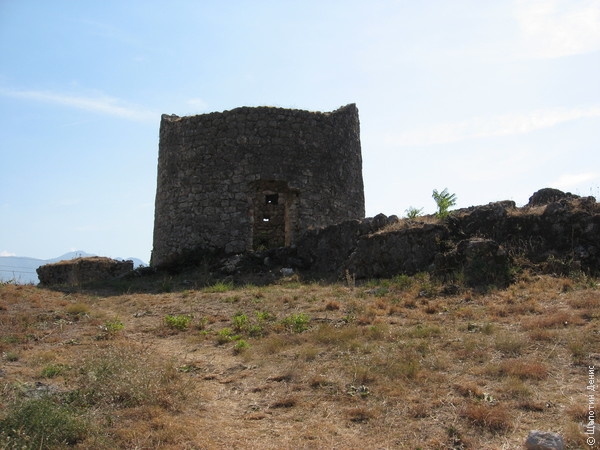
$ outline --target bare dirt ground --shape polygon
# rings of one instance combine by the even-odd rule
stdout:
[[[117,289],[76,289],[62,291],[10,284],[0,284],[0,395],[0,447],[7,448],[182,449],[520,449],[530,429],[560,432],[570,449],[600,448],[587,445],[583,427],[589,413],[588,379],[600,365],[600,288],[597,281],[580,274],[569,278],[523,274],[509,289],[480,292],[459,288],[449,293],[426,275],[368,282],[357,287],[352,283],[305,283],[292,276],[273,285],[236,287],[221,282],[209,287],[180,286],[166,282],[149,293],[130,285]]]

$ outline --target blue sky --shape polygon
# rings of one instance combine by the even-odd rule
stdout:
[[[510,198],[522,206],[539,187],[554,187],[581,195],[600,195],[600,0],[445,0],[302,0],[92,1],[0,0],[0,254],[50,258],[75,249],[107,256],[150,258],[152,236],[160,114],[192,115],[247,106],[267,105],[329,112],[351,102],[359,107],[367,216],[379,213],[403,215],[410,206],[435,211],[432,190],[446,188],[457,195],[459,208]]]

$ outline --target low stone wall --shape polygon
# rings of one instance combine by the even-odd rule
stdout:
[[[56,263],[44,265],[38,268],[37,272],[41,285],[48,286],[57,286],[61,285],[74,286],[94,281],[99,281],[111,279],[127,274],[133,270],[133,261],[119,261],[104,257],[88,257],[62,261]]]
[[[506,285],[509,281],[511,268],[515,266],[529,266],[548,273],[566,274],[574,270],[581,270],[594,275],[600,274],[600,206],[593,197],[582,197],[552,189],[542,189],[534,194],[527,205],[518,209],[513,201],[504,201],[453,211],[445,222],[429,218],[400,221],[394,216],[388,218],[383,215],[361,221],[350,221],[305,233],[298,241],[297,254],[309,270],[318,276],[343,278],[346,271],[358,278],[374,278],[421,272],[429,272],[443,278],[451,277],[461,272],[466,283],[471,285],[484,284]]]

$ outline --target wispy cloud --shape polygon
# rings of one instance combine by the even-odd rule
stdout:
[[[560,176],[557,180],[552,183],[552,185],[559,189],[570,189],[579,186],[584,183],[599,179],[600,175],[598,173],[586,172],[588,173],[568,174],[564,174]]]
[[[119,99],[103,95],[99,96],[79,96],[47,91],[25,90],[5,89],[0,87],[0,95],[19,99],[49,103],[116,117],[134,121],[148,121],[156,119],[159,115],[151,111],[136,106],[130,105]]]
[[[600,2],[596,0],[517,0],[515,4],[515,15],[521,33],[522,45],[520,52],[522,56],[538,58],[554,58],[592,52],[600,50]]]
[[[16,254],[14,253],[9,252],[5,250],[1,250],[3,251],[0,251],[0,257],[5,257],[16,256]]]
[[[570,109],[560,108],[537,110],[527,113],[516,113],[486,118],[474,118],[459,122],[440,124],[387,136],[386,143],[398,146],[424,146],[453,143],[473,139],[518,135],[552,127],[558,124],[584,118],[600,117],[600,105],[591,107],[571,108]]]

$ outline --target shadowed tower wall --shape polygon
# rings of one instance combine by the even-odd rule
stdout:
[[[325,113],[267,107],[243,107],[229,111],[185,117],[164,114],[161,118],[152,266],[169,265],[187,252],[202,250],[235,253],[293,245],[301,232],[307,229],[335,224],[346,220],[363,218],[365,213],[358,111],[353,103],[332,112]]]

